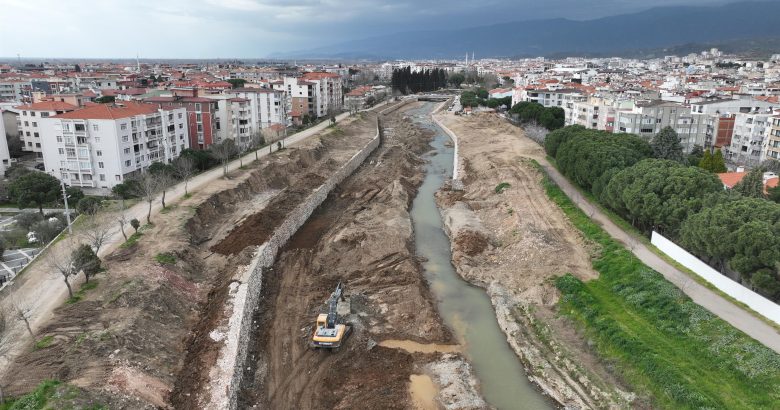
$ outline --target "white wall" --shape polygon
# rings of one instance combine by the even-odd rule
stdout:
[[[673,242],[654,231],[651,238],[651,243],[663,252],[720,290],[738,301],[743,303],[756,312],[780,325],[780,306],[734,281],[709,266]]]

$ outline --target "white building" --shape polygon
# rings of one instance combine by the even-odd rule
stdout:
[[[55,101],[46,101],[14,107],[19,113],[17,125],[20,133],[20,138],[22,142],[22,150],[30,152],[34,152],[40,161],[43,157],[42,153],[41,134],[41,120],[53,116],[78,109],[77,106],[65,102]]]
[[[216,135],[215,144],[228,139],[233,139],[238,147],[245,148],[248,146],[254,131],[253,132],[251,121],[252,116],[251,111],[250,101],[247,99],[235,97],[228,95],[210,95],[205,98],[217,100],[216,123]]]
[[[11,165],[11,161],[9,152],[8,147],[5,127],[2,118],[3,111],[0,107],[0,173],[4,173],[7,168]]]
[[[762,158],[762,153],[765,139],[767,139],[770,130],[772,114],[764,113],[739,113],[735,115],[734,125],[734,129],[730,145],[725,150],[725,157],[728,161],[737,165],[746,166],[754,166],[759,164]]]
[[[139,174],[154,162],[170,162],[189,146],[186,108],[158,109],[156,105],[131,102],[119,104],[99,104],[43,119],[41,136],[45,171],[72,186],[92,188],[105,192],[128,178]]]
[[[230,94],[249,100],[251,117],[251,125],[253,133],[270,127],[274,125],[279,124],[285,127],[289,125],[287,118],[287,104],[285,91],[266,88],[243,88],[230,91]]]

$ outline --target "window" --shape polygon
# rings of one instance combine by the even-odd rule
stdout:
[[[93,131],[98,131],[99,129],[98,124],[93,124]]]
[[[100,156],[98,157],[102,156],[102,152],[101,150],[97,150],[96,152],[96,156]]]
[[[120,181],[122,180],[121,175],[115,175],[115,179],[116,181]]]
[[[128,142],[129,140],[129,136],[125,135],[123,136],[122,137],[122,142]]]
[[[131,161],[130,160],[126,160],[125,162],[125,166],[128,167],[132,166],[131,165]]]
[[[62,136],[57,136],[56,139],[58,143],[62,143],[63,141]]]
[[[105,174],[99,174],[99,180],[101,181],[105,181],[106,179]]]
[[[96,143],[99,143],[101,140],[101,138],[99,137],[95,137],[94,139]]]
[[[178,118],[181,119],[182,119],[183,116],[181,112],[179,113],[178,114]]]
[[[27,116],[28,115],[27,111],[23,111],[23,116]]]
[[[130,148],[125,148],[124,150],[124,154],[129,155],[131,152]]]
[[[76,152],[74,148],[66,148],[66,154],[70,157],[74,157],[76,156]]]
[[[195,106],[195,111],[201,111],[201,105],[200,103],[196,103]]]
[[[202,117],[200,113],[196,114],[196,120],[197,122],[201,122],[202,121]]]
[[[31,110],[30,115],[34,117],[35,115],[36,117],[36,112],[32,111]]]
[[[65,150],[62,148],[58,148],[58,152],[60,155],[64,155],[65,154]]]
[[[179,129],[183,129],[183,123],[179,123]]]
[[[38,132],[34,132],[33,134],[35,138],[39,138],[39,134]]]
[[[127,125],[126,123],[122,123],[121,125],[120,123],[120,128],[121,130],[125,130],[127,129]]]
[[[37,122],[32,122],[32,126],[35,127],[37,127]]]
[[[41,115],[42,118],[46,118],[49,117],[50,114],[47,112],[42,112]]]
[[[80,130],[81,132],[85,131],[86,128],[84,124],[74,124],[75,126],[75,131],[79,132]]]
[[[80,164],[81,169],[89,169],[91,164],[87,161],[82,161],[78,164]]]
[[[29,126],[29,122],[28,121],[24,121],[24,124],[26,127]]]
[[[89,157],[89,150],[85,148],[80,148],[79,151],[79,156],[82,157]]]
[[[37,143],[35,144],[36,148],[40,148],[41,147],[40,143]]]
[[[104,167],[104,163],[102,162],[98,162],[98,168],[103,169]]]
[[[28,138],[30,135],[31,135],[29,131],[26,131],[25,133]]]

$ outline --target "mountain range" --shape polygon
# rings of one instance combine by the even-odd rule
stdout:
[[[274,57],[295,58],[398,59],[458,58],[473,51],[479,57],[504,57],[628,55],[632,56],[661,53],[668,48],[684,46],[694,48],[722,44],[733,44],[738,41],[749,40],[763,44],[769,39],[780,39],[780,1],[748,1],[716,6],[679,6],[659,7],[640,12],[579,21],[562,18],[514,22],[452,30],[409,31],[348,41],[326,47],[274,55]],[[776,40],[767,42],[776,46]]]

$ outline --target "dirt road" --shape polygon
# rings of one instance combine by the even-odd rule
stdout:
[[[384,120],[385,132],[382,144],[358,171],[342,183],[282,251],[273,270],[264,274],[263,299],[254,319],[257,324],[240,406],[286,409],[357,408],[411,408],[410,377],[414,374],[446,374],[452,380],[436,389],[455,389],[454,397],[471,401],[473,409],[485,404],[476,393],[473,378],[468,372],[468,365],[454,353],[414,353],[378,346],[379,342],[395,339],[426,344],[450,344],[453,338],[438,316],[412,248],[413,232],[408,210],[421,178],[419,154],[427,150],[426,136],[399,113]],[[345,284],[350,303],[348,320],[356,330],[339,352],[317,351],[308,348],[316,315],[324,309],[324,303],[339,281]]]
[[[24,306],[30,311],[29,320],[33,331],[37,333],[52,317],[53,311],[67,300],[67,291],[60,278],[42,256],[29,266],[21,276],[16,279],[14,284],[3,289],[0,293],[0,309],[8,309],[12,303]],[[13,343],[8,354],[0,356],[0,379],[4,376],[4,372],[9,368],[8,361],[17,355],[32,342],[32,338],[28,335],[22,323],[15,321],[9,324],[10,339]],[[189,192],[195,192],[209,187],[215,183],[219,185],[223,172],[221,168],[216,168],[193,177],[188,183]],[[285,146],[295,146],[326,128],[329,123],[326,121],[316,126],[295,134],[285,139]],[[109,236],[103,249],[99,252],[99,256],[104,257],[116,250],[123,240],[119,230],[115,229]],[[142,202],[126,210],[127,220],[135,218],[145,222],[148,206]],[[184,183],[180,183],[168,190],[166,197],[167,203],[174,203],[184,196]],[[255,160],[255,153],[245,155],[241,160],[235,160],[228,164],[229,173],[239,169],[241,163],[248,164]],[[163,207],[157,199],[152,206],[152,217],[156,218]],[[270,154],[268,149],[263,149],[257,153],[258,158],[263,158]],[[51,247],[55,251],[63,249],[67,243],[61,242]],[[73,281],[75,289],[84,281],[82,276]],[[340,121],[347,118],[349,114],[344,113],[336,117]],[[118,226],[109,216],[109,224]],[[75,231],[77,235],[80,229],[76,225]]]
[[[626,405],[624,392],[619,389],[620,384],[604,367],[586,345],[585,340],[569,330],[569,326],[557,315],[556,306],[559,295],[552,282],[553,278],[569,272],[586,281],[599,275],[592,268],[588,246],[563,213],[547,198],[540,184],[541,175],[527,159],[538,155],[538,145],[520,135],[516,128],[491,115],[460,117],[444,113],[437,116],[458,137],[463,190],[443,189],[437,197],[453,244],[453,261],[460,275],[471,282],[487,289],[499,320],[514,350],[524,362],[530,377],[560,403],[577,407],[598,407]]]

